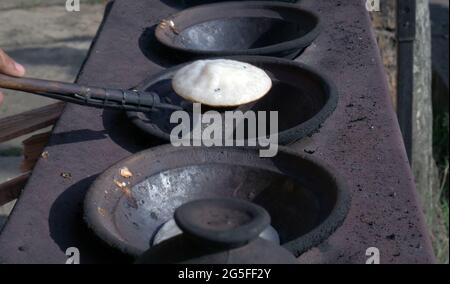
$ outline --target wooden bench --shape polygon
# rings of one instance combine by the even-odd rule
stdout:
[[[56,103],[0,119],[0,143],[8,141],[50,126],[54,125],[61,114],[64,107],[64,103]],[[1,206],[17,198],[26,184],[30,176],[33,168],[39,158],[43,154],[43,150],[49,139],[51,132],[45,132],[31,136],[22,142],[24,147],[23,152],[23,160],[20,167],[22,174],[7,181],[0,184],[0,206]]]

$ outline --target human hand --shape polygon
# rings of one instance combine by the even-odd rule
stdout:
[[[25,68],[21,65],[16,62],[12,59],[1,49],[0,50],[0,73],[13,76],[20,77],[24,75],[25,75]],[[0,106],[3,100],[3,96],[1,92],[0,93]]]

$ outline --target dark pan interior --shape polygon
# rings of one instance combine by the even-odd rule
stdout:
[[[239,55],[265,55],[292,58],[312,43],[319,33],[320,27],[319,18],[311,12],[301,9],[295,5],[270,1],[243,1],[241,2],[225,2],[198,6],[184,10],[165,19],[155,28],[155,35],[158,41],[167,47],[192,57]]]
[[[208,4],[220,2],[229,2],[227,1],[233,2],[237,0],[166,0],[164,1],[170,5],[177,7],[181,7],[185,8],[197,5]],[[300,1],[298,0],[268,0],[270,1],[281,2],[294,3]],[[257,1],[255,0],[245,0],[248,1]]]
[[[159,227],[173,217],[174,209],[191,200],[212,197],[233,197],[249,200],[263,206],[272,217],[272,225],[279,234],[281,243],[295,254],[300,253],[327,237],[342,221],[345,216],[347,204],[345,188],[327,169],[302,157],[281,151],[276,157],[269,159],[260,159],[256,150],[233,148],[176,148],[166,146],[138,154],[116,165],[99,177],[89,191],[85,201],[85,212],[88,223],[99,235],[113,246],[129,254],[138,255],[148,248],[154,235]],[[120,169],[125,166],[133,172],[134,177],[128,180],[130,191],[126,194],[115,185],[114,180],[122,180],[118,175]],[[307,235],[320,226],[325,226],[325,230],[319,230],[312,236]]]
[[[325,196],[319,194],[315,191],[318,185],[303,185],[294,179],[267,170],[263,170],[251,167],[226,165],[211,163],[180,168],[169,170],[147,178],[132,188],[133,201],[126,196],[122,197],[113,213],[115,225],[122,238],[143,248],[148,247],[153,236],[148,232],[155,232],[158,227],[171,218],[175,209],[189,200],[221,196],[222,197],[235,197],[251,200],[265,208],[272,217],[272,226],[278,231],[282,244],[293,240],[306,233],[322,221],[330,212],[335,200],[335,192]]]
[[[292,22],[282,19],[258,17],[234,17],[236,18],[218,19],[196,24],[185,29],[174,39],[174,44],[180,46],[190,49],[207,50],[217,51],[222,50],[238,50],[259,48],[277,44],[287,41],[293,40],[304,35],[311,30],[311,24],[305,23]]]

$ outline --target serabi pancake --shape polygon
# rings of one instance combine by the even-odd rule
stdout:
[[[211,106],[235,106],[245,104],[257,100],[265,95],[270,89],[272,85],[272,81],[265,71],[250,64],[238,61],[225,59],[216,59],[212,60],[199,60],[189,64],[177,71],[172,80],[172,86],[175,92],[182,97],[193,102],[196,102]]]

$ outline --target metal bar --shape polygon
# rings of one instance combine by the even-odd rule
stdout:
[[[414,53],[414,43],[416,31],[415,25],[416,17],[416,4],[415,0],[397,0],[397,40],[398,44],[397,51],[397,114],[400,127],[409,161],[411,162],[412,146],[412,132],[413,86],[414,80],[413,75]]]
[[[38,95],[73,103],[100,108],[106,108],[139,111],[151,111],[157,108],[178,110],[183,108],[162,102],[157,94],[152,92],[141,92],[129,90],[111,89],[84,86],[76,84],[30,78],[18,78],[0,74],[0,87],[3,88],[27,92]]]

